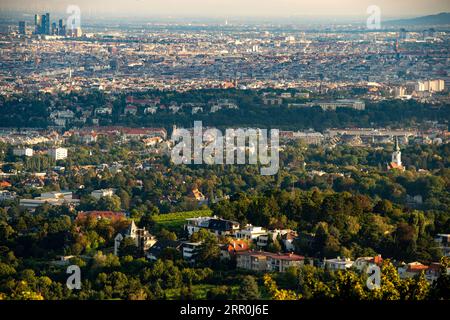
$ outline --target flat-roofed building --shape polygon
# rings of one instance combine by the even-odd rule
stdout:
[[[51,158],[56,161],[66,159],[68,156],[68,149],[64,148],[53,148],[48,150],[48,153]]]
[[[114,194],[114,189],[101,189],[99,190],[95,190],[91,192],[91,196],[95,198],[95,199],[99,199],[103,197],[112,197]]]
[[[31,148],[14,148],[13,151],[13,155],[17,156],[21,156],[32,157],[34,153],[33,149]]]

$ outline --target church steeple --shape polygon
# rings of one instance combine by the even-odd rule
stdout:
[[[398,138],[399,137],[395,136],[395,145],[394,150],[392,153],[392,160],[390,164],[388,164],[388,170],[397,169],[404,171],[405,169],[402,164],[401,155],[401,150],[399,144]]]
[[[398,138],[396,135],[395,140],[395,151],[399,152],[400,150],[399,143],[398,142]]]
[[[395,140],[395,148],[393,153],[392,154],[392,162],[396,164],[396,165],[400,167],[402,166],[401,155],[400,147],[399,145],[398,138],[396,135]]]

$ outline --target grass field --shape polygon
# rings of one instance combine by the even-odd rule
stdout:
[[[172,231],[176,231],[183,227],[185,223],[187,218],[193,218],[203,216],[212,216],[212,210],[198,210],[196,211],[176,212],[172,213],[164,214],[157,215],[153,217],[158,227],[164,228]]]

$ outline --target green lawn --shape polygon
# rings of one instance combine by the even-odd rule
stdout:
[[[206,284],[199,284],[197,285],[193,285],[192,288],[192,292],[195,298],[195,299],[199,300],[206,299],[207,293],[208,291],[214,287],[214,285]],[[166,293],[167,300],[176,300],[180,298],[180,289],[176,288],[178,289],[169,289],[165,291]]]
[[[203,216],[212,216],[212,210],[198,210],[196,211],[177,212],[166,214],[162,214],[154,216],[153,217],[155,221],[157,226],[173,231],[179,230],[185,223],[187,218],[193,218]]]

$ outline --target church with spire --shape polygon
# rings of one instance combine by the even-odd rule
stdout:
[[[398,137],[395,137],[395,146],[394,150],[392,154],[392,159],[387,168],[388,170],[392,170],[396,169],[398,170],[405,171],[405,169],[403,166],[401,158],[401,152],[398,141]]]

